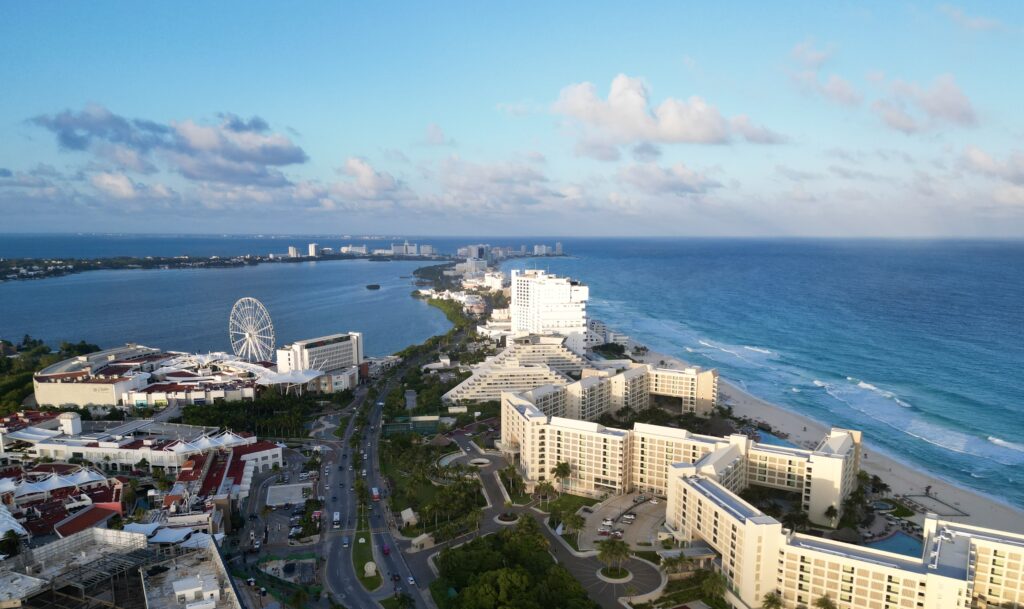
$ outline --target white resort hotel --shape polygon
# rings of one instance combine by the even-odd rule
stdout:
[[[1024,536],[941,520],[931,514],[924,520],[923,556],[915,557],[794,532],[737,495],[750,485],[795,492],[811,522],[830,527],[843,509],[843,501],[856,489],[862,450],[862,432],[834,427],[811,449],[762,444],[740,434],[723,437],[695,434],[683,429],[637,423],[630,429],[612,428],[594,421],[625,408],[639,411],[656,403],[682,413],[709,415],[718,404],[718,377],[716,371],[664,369],[627,360],[607,360],[579,351],[579,329],[596,327],[585,320],[586,287],[535,270],[513,275],[511,311],[516,322],[503,352],[475,368],[473,376],[444,397],[449,401],[501,399],[501,451],[522,475],[529,489],[546,480],[572,494],[599,497],[641,492],[666,498],[665,528],[683,547],[683,553],[709,559],[728,581],[727,601],[736,608],[757,609],[767,594],[777,593],[787,609],[808,608],[825,595],[839,608],[894,609],[932,609],[1024,607]],[[551,471],[559,463],[569,463],[571,475],[558,481]],[[583,341],[590,346],[601,342],[588,335]],[[574,335],[571,339],[557,331],[560,325]]]

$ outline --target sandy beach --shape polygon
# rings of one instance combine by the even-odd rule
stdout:
[[[1024,511],[999,501],[941,479],[933,473],[918,469],[875,449],[869,437],[865,437],[861,468],[871,474],[878,475],[890,486],[892,495],[902,495],[922,506],[938,513],[942,519],[1016,532],[1024,533]],[[724,405],[731,406],[735,415],[765,422],[774,430],[786,433],[789,441],[802,447],[813,448],[828,430],[826,425],[753,396],[720,377],[719,382],[720,399]],[[663,360],[671,368],[684,368],[689,365],[681,359],[650,350],[646,355],[634,357],[639,361],[659,366]],[[922,514],[911,519],[920,523],[923,519]],[[928,496],[924,496],[926,487],[930,487]]]

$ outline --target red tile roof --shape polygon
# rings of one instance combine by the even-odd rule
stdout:
[[[275,443],[265,440],[261,440],[251,444],[238,446],[237,446],[232,449],[236,457],[239,458],[249,454],[279,448]]]
[[[61,537],[66,537],[105,522],[118,512],[114,510],[95,506],[90,506],[62,522],[58,525],[54,527],[54,531]]]

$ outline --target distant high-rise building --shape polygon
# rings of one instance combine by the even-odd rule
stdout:
[[[529,334],[558,334],[566,337],[566,347],[579,354],[585,353],[587,328],[586,303],[589,297],[588,287],[570,279],[547,274],[541,270],[513,270],[511,274],[511,299],[510,312],[513,332],[518,335]]]
[[[551,252],[550,246],[540,244],[534,245],[533,254],[539,256],[549,255]]]
[[[298,255],[298,251],[297,247],[293,246],[289,246],[288,251],[288,256],[291,258],[295,258],[299,257]]]
[[[316,243],[308,243],[308,257],[316,257],[319,255],[318,244]]]
[[[420,255],[425,256],[430,256],[434,255],[435,251],[433,246],[425,244],[420,246]]]
[[[559,256],[563,254],[563,247],[562,242],[556,242],[555,245],[555,252],[554,250],[555,255],[559,255]]]

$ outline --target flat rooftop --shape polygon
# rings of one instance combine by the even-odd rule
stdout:
[[[208,599],[211,591],[220,598],[210,606],[219,609],[238,609],[242,606],[234,593],[234,589],[215,549],[208,547],[196,552],[161,564],[169,570],[144,576],[145,599],[148,609],[181,609],[182,605],[178,601],[178,593],[201,589],[204,597]],[[186,600],[186,605],[196,600],[190,596]]]
[[[686,477],[687,484],[692,488],[728,513],[742,522],[750,521],[759,524],[773,524],[779,522],[773,518],[766,515],[720,485],[715,482],[699,476]]]
[[[922,559],[916,559],[900,554],[877,550],[865,547],[798,534],[793,534],[787,544],[794,547],[810,549],[825,554],[867,562],[871,564],[899,569],[917,573],[924,573],[926,569]]]

